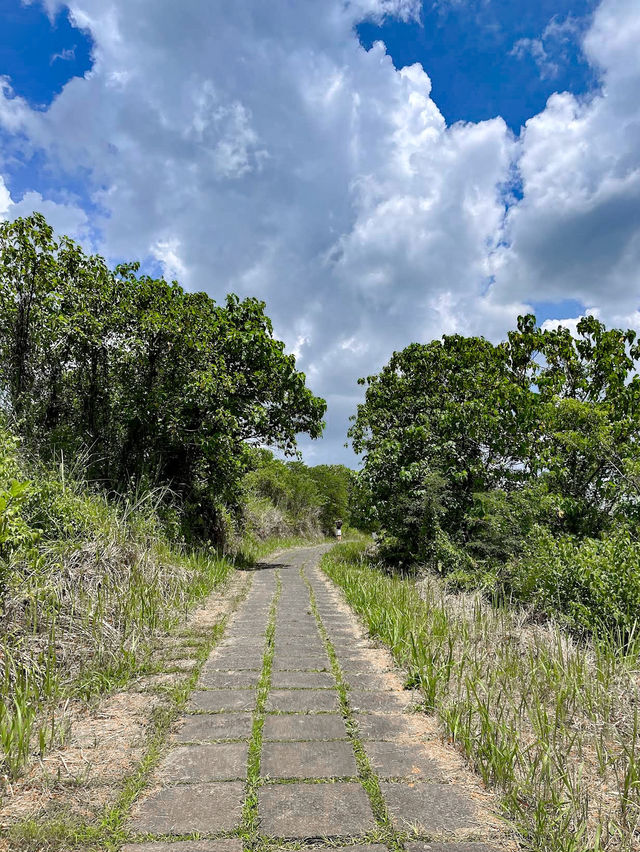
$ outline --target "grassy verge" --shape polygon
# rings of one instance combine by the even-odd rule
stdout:
[[[188,554],[105,537],[82,547],[60,547],[55,557],[50,553],[35,569],[15,571],[5,599],[0,644],[0,760],[7,777],[16,779],[36,746],[40,756],[60,741],[55,708],[68,699],[94,700],[97,696],[122,687],[133,677],[154,671],[150,653],[156,635],[175,626],[197,602],[226,581],[234,569],[230,561],[202,553]]]
[[[479,594],[451,595],[437,577],[418,582],[389,575],[366,560],[362,543],[343,544],[325,556],[321,567],[344,592],[348,603],[361,615],[370,633],[389,646],[397,662],[406,669],[408,683],[421,689],[426,710],[437,713],[451,741],[459,746],[487,785],[499,791],[506,816],[516,825],[526,846],[539,852],[593,852],[640,849],[640,692],[637,673],[637,658],[624,655],[610,643],[576,644],[554,624],[534,624],[521,610],[490,607]]]
[[[98,849],[108,852],[119,849],[128,839],[125,823],[132,805],[148,782],[151,772],[160,759],[173,722],[183,710],[198,679],[202,666],[224,632],[228,617],[224,617],[208,632],[206,640],[199,644],[196,657],[197,664],[188,677],[167,691],[165,701],[154,712],[146,742],[144,757],[131,775],[127,777],[115,802],[106,808],[97,821],[85,822],[78,819],[61,818],[42,822],[35,819],[28,819],[12,827],[8,833],[11,844],[25,852],[41,852],[45,850]],[[240,602],[238,597],[234,602],[234,607]]]
[[[301,568],[301,573],[309,589],[311,609],[329,657],[333,674],[336,680],[340,708],[354,753],[360,781],[369,799],[377,826],[377,830],[372,840],[379,843],[386,843],[391,850],[402,850],[392,824],[382,794],[378,777],[372,768],[361,738],[356,720],[349,702],[348,689],[336,653],[325,628],[316,604],[315,595],[312,587]]]
[[[82,484],[67,483],[63,496],[57,495],[56,516],[66,519],[53,525],[57,535],[34,550],[17,554],[5,574],[0,609],[0,774],[14,781],[31,758],[61,744],[66,729],[58,723],[57,708],[68,700],[96,701],[101,695],[126,686],[133,678],[157,671],[151,654],[156,635],[173,629],[201,599],[225,584],[237,566],[246,568],[276,549],[316,542],[298,537],[245,541],[237,557],[222,557],[211,550],[196,551],[174,547],[165,541],[151,505],[110,504],[105,498],[87,493]],[[63,537],[60,523],[70,525]]]

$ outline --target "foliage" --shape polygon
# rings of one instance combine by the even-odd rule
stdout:
[[[320,436],[325,403],[310,392],[293,356],[284,354],[284,343],[275,339],[262,302],[229,295],[223,307],[202,293],[187,293],[177,284],[138,275],[138,264],[120,265],[112,272],[100,257],[88,256],[66,236],[57,241],[42,216],[36,215],[0,225],[0,397],[30,447],[48,460],[62,453],[68,458],[89,452],[88,476],[121,493],[137,486],[168,485],[181,500],[189,521],[186,530],[192,538],[219,538],[222,506],[237,509],[241,496],[241,480],[250,464],[250,444],[268,443],[293,454],[297,432]]]
[[[49,468],[25,456],[11,432],[0,423],[0,529],[2,533],[0,563],[0,770],[11,777],[17,775],[32,754],[36,737],[41,754],[59,740],[56,705],[59,700],[78,697],[86,699],[122,683],[148,665],[148,647],[156,632],[174,622],[186,609],[229,575],[233,565],[212,552],[187,550],[166,540],[158,512],[159,496],[152,493],[140,494],[137,499],[108,499],[102,491],[92,489],[64,464]]]
[[[319,518],[321,527],[326,534],[332,533],[335,528],[336,520],[341,519],[345,528],[352,522],[351,509],[353,473],[349,468],[339,464],[333,465],[317,465],[308,468],[309,474],[315,484],[320,500],[320,513]]]
[[[299,461],[285,462],[276,458],[267,449],[256,450],[253,456],[254,469],[245,476],[244,484],[249,500],[247,507],[250,527],[261,516],[264,524],[269,522],[279,534],[331,534],[339,517],[347,525],[350,518],[350,495],[353,472],[341,465],[322,465],[310,467]],[[268,522],[267,515],[272,516]]]
[[[364,453],[365,464],[362,476],[373,497],[382,527],[390,531],[402,546],[399,554],[427,556],[438,525],[447,531],[458,530],[473,503],[474,494],[519,481],[523,474],[517,467],[528,429],[528,396],[523,388],[510,380],[506,347],[495,347],[481,338],[465,338],[455,335],[424,345],[414,344],[394,355],[378,376],[368,376],[365,402],[360,405],[350,433],[355,451]]]
[[[521,488],[509,491],[496,489],[474,495],[474,503],[467,517],[468,533],[465,549],[476,560],[500,561],[521,554],[527,540],[536,525],[544,525],[550,529],[561,529],[563,519],[560,499],[550,492],[546,482],[533,480]]]
[[[534,316],[519,318],[518,331],[510,334],[508,344],[515,362],[529,361],[527,380],[537,408],[537,425],[530,437],[527,457],[533,473],[544,476],[551,492],[563,499],[564,525],[568,532],[590,534],[608,527],[610,518],[620,516],[637,519],[639,484],[633,473],[640,459],[640,448],[637,440],[640,427],[640,376],[636,373],[640,358],[640,351],[634,330],[608,329],[593,316],[583,317],[578,324],[576,337],[565,327],[548,330],[536,329]]]
[[[631,538],[627,528],[621,527],[602,539],[586,538],[579,540],[571,536],[553,536],[546,528],[536,528],[526,543],[523,557],[516,563],[511,562],[507,568],[511,589],[519,596],[547,613],[559,613],[572,627],[610,634],[624,640],[637,633],[640,619],[640,542]]]
[[[491,587],[531,603],[546,613],[558,613],[575,629],[616,631],[621,639],[633,632],[640,607],[640,573],[637,544],[640,520],[640,377],[637,373],[640,351],[634,330],[608,329],[593,316],[581,319],[574,335],[567,328],[541,329],[531,315],[518,318],[518,328],[496,347],[483,339],[448,336],[425,345],[413,344],[394,356],[378,375],[368,377],[366,395],[349,432],[355,449],[364,454],[364,469],[358,478],[372,498],[373,511],[380,523],[379,554],[389,562],[406,570],[422,562],[449,576],[458,587]]]
[[[362,478],[372,495],[383,530],[403,546],[395,549],[396,561],[431,558],[438,528],[479,557],[508,558],[519,549],[533,523],[543,522],[568,533],[591,536],[607,529],[615,518],[638,519],[640,454],[640,378],[635,372],[640,356],[633,331],[608,330],[593,316],[579,321],[575,339],[567,329],[549,330],[538,328],[532,315],[519,318],[518,329],[496,347],[482,338],[447,336],[425,345],[413,344],[393,356],[380,374],[368,377],[366,395],[349,432],[356,450],[365,454]]]

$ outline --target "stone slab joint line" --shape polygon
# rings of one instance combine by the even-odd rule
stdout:
[[[356,759],[359,780],[368,796],[376,822],[389,849],[404,852],[404,846],[394,828],[383,799],[379,780],[372,767],[360,737],[360,732],[349,702],[348,691],[334,646],[325,627],[317,607],[314,589],[305,573],[303,564],[300,569],[300,573],[309,591],[311,609],[329,657],[333,673],[336,680],[341,710]]]
[[[253,719],[252,732],[249,745],[246,790],[240,832],[246,850],[253,851],[258,845],[259,816],[258,811],[258,790],[260,783],[262,742],[266,704],[271,684],[271,678],[275,646],[276,621],[279,601],[282,591],[282,582],[280,571],[276,569],[276,588],[272,599],[267,622],[262,669],[257,691],[257,699]]]

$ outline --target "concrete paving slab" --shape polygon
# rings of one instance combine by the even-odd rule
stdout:
[[[410,703],[409,699],[403,694],[396,692],[386,691],[382,693],[355,689],[350,689],[348,693],[348,701],[353,710],[365,713],[371,712],[382,713],[397,713],[409,707]]]
[[[243,656],[232,655],[226,655],[223,657],[215,658],[211,658],[208,662],[212,669],[223,671],[256,671],[260,672],[262,668],[262,660],[251,659]]]
[[[428,758],[424,750],[419,744],[390,742],[367,741],[363,742],[371,765],[379,778],[405,778],[413,781],[421,780],[444,781],[442,772],[436,761]]]
[[[306,643],[307,641],[314,642],[319,639],[319,635],[317,629],[312,630],[310,629],[287,629],[277,628],[276,630],[275,639],[276,643],[282,642],[287,643],[296,643],[294,642]]]
[[[163,760],[159,768],[160,775],[163,780],[179,783],[191,783],[238,780],[247,779],[247,769],[248,741],[244,743],[222,743],[180,746],[171,750]]]
[[[341,651],[337,651],[336,654],[341,662],[345,662],[345,665],[372,662],[371,656],[369,654],[367,649],[346,649]]]
[[[271,711],[306,713],[322,711],[337,711],[339,707],[338,696],[336,690],[272,690],[267,698],[266,710]]]
[[[254,709],[256,702],[256,690],[245,690],[219,689],[194,692],[188,705],[188,710],[203,711],[211,713],[229,711],[249,711]]]
[[[264,719],[263,736],[264,741],[275,740],[292,740],[305,741],[347,739],[347,732],[343,719],[339,714],[331,713],[324,714],[302,714],[268,715]]]
[[[387,847],[380,844],[357,844],[359,845],[339,846],[330,846],[331,852],[388,852]],[[315,846],[301,847],[304,849],[314,850],[314,852],[320,852],[321,847]]]
[[[343,639],[332,642],[337,655],[348,660],[369,660],[372,652],[376,653],[378,649],[374,648],[369,644],[356,639]]]
[[[344,677],[350,689],[381,692],[385,692],[389,690],[389,681],[382,675],[370,673],[349,673]]]
[[[320,651],[324,652],[324,644],[318,632],[312,633],[282,633],[277,631],[275,637],[275,647],[279,646],[291,650],[295,649],[300,650],[304,648],[305,652]]]
[[[413,843],[405,843],[405,848],[406,852],[499,852],[498,848],[494,846],[489,846],[483,843],[444,843],[417,842]]]
[[[359,729],[360,735],[363,740],[370,739],[384,741],[390,741],[415,740],[415,730],[407,714],[365,714],[355,713],[354,717]]]
[[[149,842],[138,844],[127,844],[121,848],[121,852],[242,852],[243,848],[242,841],[235,839],[225,839],[227,840],[181,841],[168,843],[160,842]]]
[[[324,661],[320,660],[311,660],[304,658],[296,660],[289,658],[284,660],[281,658],[275,658],[273,664],[273,671],[289,671],[330,672],[331,668],[329,660]]]
[[[212,689],[231,688],[235,689],[250,688],[255,688],[260,677],[261,671],[218,671],[205,668],[201,673],[198,683],[198,688]]]
[[[345,674],[356,673],[380,673],[380,666],[371,660],[365,659],[358,659],[357,661],[352,659],[346,659],[337,653],[337,659],[341,669]]]
[[[328,661],[328,656],[321,642],[309,645],[296,641],[297,642],[286,645],[281,644],[274,648],[276,658],[290,658],[294,661],[298,658],[305,658],[321,659],[323,662]]]
[[[203,742],[214,740],[235,739],[250,739],[253,721],[251,713],[243,713],[228,712],[216,714],[204,714],[185,716],[183,723],[175,735],[176,743]]]
[[[296,778],[303,779],[357,776],[357,768],[352,746],[349,742],[264,742],[261,760],[261,775],[276,779],[289,779]]]
[[[271,686],[276,689],[287,688],[319,689],[324,688],[335,688],[336,684],[335,680],[332,674],[328,672],[281,671],[273,671],[271,681]]]
[[[131,821],[131,826],[134,831],[153,834],[182,835],[196,832],[203,833],[215,833],[233,831],[238,827],[241,819],[244,796],[244,784],[240,782],[216,782],[216,783],[197,785],[183,785],[162,788],[143,801],[137,809],[137,813]]]
[[[435,835],[449,834],[462,830],[481,830],[476,818],[476,810],[470,797],[454,785],[429,782],[406,784],[381,781],[380,785],[383,797],[395,827],[399,830],[408,830],[415,829],[422,834]]]
[[[232,669],[236,668],[240,670],[245,669],[250,669],[256,667],[261,668],[263,659],[263,651],[248,650],[244,650],[235,646],[226,649],[222,649],[217,653],[212,654],[208,662],[215,663],[217,668],[222,667],[219,665],[223,660],[225,664],[222,668]]]
[[[367,796],[361,786],[353,781],[322,784],[310,784],[298,783],[265,786],[259,790],[259,812],[261,833],[283,838],[300,839],[310,839],[324,837],[349,837],[362,835],[374,828],[375,824]]]
[[[298,641],[287,645],[280,644],[276,642],[274,649],[275,653],[275,659],[282,661],[283,659],[295,663],[302,659],[313,663],[328,664],[328,657],[321,643],[312,644],[307,642],[302,642]]]
[[[311,657],[327,659],[327,655],[323,645],[320,642],[308,645],[306,640],[298,640],[288,644],[278,643],[274,648],[276,656],[285,657]]]

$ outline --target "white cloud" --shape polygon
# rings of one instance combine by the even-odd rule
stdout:
[[[45,198],[38,192],[32,191],[25,193],[20,201],[15,201],[11,196],[2,176],[0,174],[0,221],[12,221],[19,217],[25,217],[35,212],[40,212],[45,216],[48,222],[59,235],[65,234],[79,241],[92,248],[88,216],[84,210],[73,202],[58,202]]]
[[[585,53],[602,78],[602,90],[586,101],[558,93],[516,141],[501,119],[447,126],[430,93],[430,78],[419,65],[397,71],[381,43],[363,51],[353,29],[358,20],[393,14],[406,19],[419,17],[419,0],[296,0],[239,0],[222,6],[201,0],[185,5],[169,0],[71,0],[71,15],[94,38],[94,66],[84,79],[73,78],[45,112],[33,110],[5,87],[0,94],[0,125],[27,154],[40,149],[53,172],[82,179],[101,213],[91,224],[101,232],[100,251],[115,259],[154,258],[169,276],[220,299],[229,290],[265,299],[276,328],[297,356],[315,391],[330,398],[329,428],[320,456],[337,458],[359,394],[354,378],[377,371],[395,349],[451,331],[500,336],[531,300],[574,298],[600,309],[604,316],[632,316],[638,305],[640,237],[640,62],[637,52],[640,18],[636,0],[603,0],[585,40]],[[75,201],[55,204],[32,192],[16,206],[4,201],[0,184],[0,204],[12,210],[45,205],[55,227],[81,233],[88,225]],[[519,167],[525,197],[504,214],[515,167]],[[549,31],[546,40],[566,36]]]
[[[519,170],[522,180],[523,200],[509,211],[505,233],[506,247],[496,254],[495,298],[517,297],[523,299],[557,300],[569,298],[600,308],[604,317],[633,313],[640,302],[640,101],[636,95],[640,88],[640,9],[634,0],[604,0],[597,10],[583,46],[590,63],[601,70],[601,90],[585,99],[566,93],[552,95],[544,111],[528,121],[520,142]]]
[[[573,336],[577,336],[577,327],[580,320],[587,316],[593,316],[597,318],[599,315],[599,310],[596,308],[587,308],[584,314],[577,317],[558,319],[546,319],[541,325],[542,329],[546,331],[555,330],[562,327],[568,329]]]
[[[577,41],[585,27],[585,20],[568,15],[563,19],[555,15],[548,23],[540,37],[534,38],[521,38],[516,41],[512,49],[511,54],[519,58],[523,58],[529,55],[533,58],[540,73],[542,79],[557,77],[561,69],[569,60],[568,48]]]
[[[11,197],[3,178],[0,174],[0,221],[6,220],[11,203]]]
[[[58,60],[63,61],[68,61],[75,60],[75,53],[76,47],[75,45],[71,48],[65,48],[58,52],[53,54],[50,59],[50,63],[51,65]]]

